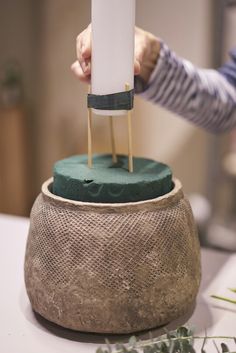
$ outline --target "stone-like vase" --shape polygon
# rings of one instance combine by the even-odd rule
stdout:
[[[195,301],[199,286],[201,273],[200,266],[200,251],[197,233],[190,205],[183,193],[181,183],[175,179],[173,190],[164,196],[155,199],[133,203],[117,204],[97,204],[72,201],[51,194],[52,179],[43,184],[41,193],[36,200],[31,213],[31,219],[25,259],[25,282],[29,298],[34,310],[45,318],[61,326],[75,330],[102,333],[128,333],[148,329],[165,324],[187,312]]]

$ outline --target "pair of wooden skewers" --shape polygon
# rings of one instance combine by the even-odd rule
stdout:
[[[128,110],[127,112],[128,132],[128,168],[130,173],[134,172],[133,171],[133,160],[132,139],[132,110]],[[92,151],[92,108],[88,108],[88,164],[89,168],[92,168],[93,164]],[[110,132],[111,136],[112,158],[113,163],[117,163],[117,158],[115,142],[114,127],[113,120],[113,116],[109,116]],[[126,83],[125,87],[126,91],[130,91],[130,85]],[[89,88],[89,94],[90,92],[90,86]]]

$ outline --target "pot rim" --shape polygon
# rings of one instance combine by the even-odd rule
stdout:
[[[86,211],[102,211],[106,210],[106,213],[108,210],[116,212],[117,211],[119,212],[123,210],[127,212],[127,211],[138,210],[146,210],[155,207],[155,209],[164,207],[177,202],[184,197],[182,186],[181,182],[177,179],[173,177],[173,183],[174,187],[170,192],[162,196],[152,199],[134,202],[120,203],[97,203],[78,201],[67,199],[53,194],[50,190],[50,188],[53,182],[53,177],[44,182],[41,189],[43,197],[48,202],[56,204],[57,206],[75,208]]]

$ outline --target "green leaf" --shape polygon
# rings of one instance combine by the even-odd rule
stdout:
[[[115,344],[115,349],[118,351],[122,349],[122,344],[118,342],[118,343]]]
[[[98,348],[96,351],[96,353],[105,353],[105,350],[104,352],[102,348]]]
[[[137,342],[137,338],[135,336],[131,336],[129,340],[129,344],[133,349],[135,347]]]
[[[169,339],[170,340],[174,338],[177,338],[177,330],[173,331],[168,331],[167,328],[164,327],[165,334],[168,340]]]
[[[124,353],[129,353],[128,348],[127,350],[126,346],[121,344],[120,346],[121,348],[121,352]]]
[[[177,336],[180,337],[188,337],[188,329],[185,327],[181,327],[177,329]]]
[[[230,291],[234,293],[236,293],[236,289],[234,288],[229,288]]]
[[[159,347],[157,346],[159,345],[154,344],[154,345],[150,343],[150,346],[144,347],[143,352],[144,353],[159,353],[160,351]]]
[[[190,345],[188,341],[182,341],[180,344],[181,348],[180,352],[183,353],[196,353],[196,352],[191,344]]]
[[[167,343],[162,342],[161,344],[160,351],[162,353],[169,353],[169,350],[166,344]]]
[[[173,341],[173,339],[170,343],[170,345],[169,349],[170,353],[177,353],[181,352],[180,342],[178,341]]]
[[[230,351],[228,347],[225,343],[221,343],[221,347],[222,353],[229,353]]]
[[[153,335],[151,331],[148,332],[149,340],[152,341],[153,339]]]
[[[112,349],[110,343],[108,339],[105,339],[106,345],[107,345],[108,353],[112,353]]]
[[[143,353],[153,353],[153,351],[150,346],[145,347],[143,349]]]

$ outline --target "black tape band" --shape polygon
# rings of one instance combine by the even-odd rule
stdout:
[[[134,94],[134,90],[132,89],[133,90],[121,92],[113,94],[105,95],[100,95],[88,94],[87,102],[88,106],[88,108],[92,108],[102,110],[131,110],[133,107]]]

